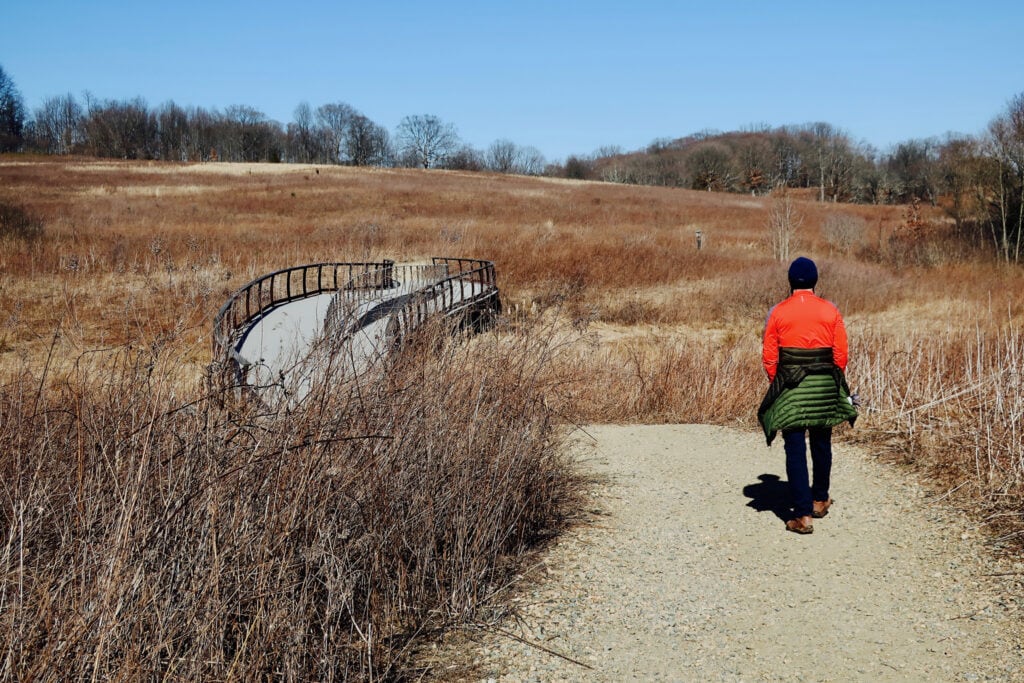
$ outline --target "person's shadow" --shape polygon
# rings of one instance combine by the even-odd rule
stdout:
[[[790,493],[788,483],[781,480],[778,475],[764,473],[758,476],[760,483],[750,484],[743,488],[743,494],[751,500],[746,505],[759,512],[769,511],[775,514],[780,520],[785,521],[792,517]]]

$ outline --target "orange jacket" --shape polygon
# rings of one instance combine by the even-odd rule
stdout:
[[[815,295],[812,290],[796,290],[789,297],[773,307],[768,316],[763,337],[762,363],[770,381],[774,379],[778,365],[780,346],[805,349],[818,348],[832,348],[834,364],[845,372],[848,359],[848,342],[844,323],[838,308],[832,303]]]

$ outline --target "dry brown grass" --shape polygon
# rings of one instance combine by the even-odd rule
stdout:
[[[610,321],[652,317],[661,322],[689,319],[693,311],[682,296],[661,297],[652,313],[618,310],[623,289],[640,296],[706,279],[750,278],[745,271],[765,269],[762,223],[767,200],[710,193],[477,174],[262,165],[198,165],[62,161],[43,158],[29,163],[6,160],[0,166],[0,200],[16,201],[44,221],[47,238],[32,246],[8,242],[0,255],[3,310],[17,310],[29,330],[48,330],[68,315],[82,320],[86,344],[123,342],[133,337],[119,309],[126,297],[142,307],[146,324],[164,328],[181,318],[182,309],[194,309],[195,334],[199,335],[210,313],[229,292],[261,273],[307,261],[374,259],[382,255],[411,260],[438,253],[485,254],[497,263],[508,302],[529,304],[568,287],[590,304],[600,300],[616,302],[599,316]],[[870,222],[887,234],[901,217],[896,209],[875,209]],[[808,225],[820,225],[828,210],[807,203]],[[32,349],[39,341],[23,329],[17,349]],[[705,250],[696,252],[693,232],[703,230]],[[808,249],[820,248],[819,236],[806,239]],[[85,308],[68,310],[55,297]]]
[[[0,680],[369,680],[399,676],[420,639],[473,616],[482,604],[514,578],[524,556],[562,526],[581,488],[559,446],[560,432],[543,398],[561,393],[546,369],[560,345],[549,326],[533,325],[514,335],[498,330],[467,344],[441,336],[401,356],[378,381],[359,384],[338,378],[285,412],[181,388],[182,357],[169,345],[78,356],[69,375],[50,384],[27,369],[0,387]]]
[[[95,430],[119,433],[121,420],[144,431],[193,387],[209,361],[210,319],[230,292],[260,274],[299,263],[456,255],[493,259],[508,314],[508,339],[529,340],[542,311],[556,311],[562,328],[538,367],[526,356],[508,359],[511,367],[535,368],[539,379],[531,387],[560,421],[711,422],[755,427],[754,410],[764,386],[758,355],[761,329],[768,307],[786,295],[785,266],[770,260],[765,230],[769,199],[671,189],[451,172],[244,165],[91,162],[0,158],[0,201],[15,203],[43,221],[44,235],[36,240],[5,238],[0,248],[0,366],[20,377],[7,383],[8,415],[22,415],[34,405],[100,405],[107,416]],[[978,509],[1006,535],[1019,533],[1024,479],[1019,326],[1024,307],[1024,277],[1019,270],[994,265],[948,236],[949,225],[936,210],[921,208],[928,230],[910,231],[904,208],[822,204],[798,198],[804,227],[794,251],[814,257],[821,269],[820,293],[838,303],[847,318],[853,349],[848,379],[868,402],[856,430],[842,433],[919,468],[935,490]],[[155,389],[147,387],[140,414],[124,412],[113,388],[141,380],[131,373],[81,375],[82,357],[123,369],[128,353],[175,358]],[[31,609],[43,615],[52,588],[111,611],[117,602],[50,578],[39,581]],[[192,422],[171,429],[202,434],[220,444],[189,446],[203,459],[252,452],[223,445],[228,436],[181,410]],[[147,489],[130,468],[118,483],[93,483],[120,500],[136,489],[164,501],[174,497]],[[90,467],[98,468],[91,433],[78,445],[78,417],[66,417],[74,435],[65,458],[81,452]],[[863,228],[856,243],[835,249],[836,215]],[[288,511],[239,506],[235,518],[273,522]],[[90,640],[83,648],[126,662],[137,655]],[[197,470],[172,486],[176,491],[202,489],[205,475]],[[313,471],[295,474],[326,501],[335,489],[317,490]],[[273,443],[280,449],[297,435],[278,423]],[[146,454],[175,452],[172,440],[135,449]],[[5,515],[28,510],[26,499],[8,495]],[[437,414],[432,428],[449,435],[453,429]],[[64,522],[72,543],[81,520]],[[65,514],[68,499],[44,504]],[[287,600],[272,605],[296,619]],[[695,230],[703,231],[703,250],[696,250]],[[10,462],[15,446],[5,444],[4,457]],[[352,487],[376,485],[355,479]]]

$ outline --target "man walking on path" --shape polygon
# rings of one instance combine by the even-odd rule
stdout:
[[[848,357],[848,345],[844,322],[837,306],[813,293],[818,277],[816,265],[809,258],[799,257],[791,263],[788,274],[792,294],[769,311],[763,337],[762,363],[771,384],[757,413],[769,446],[778,431],[782,432],[786,457],[786,467],[794,508],[794,517],[786,522],[786,529],[801,534],[813,533],[813,518],[825,517],[832,503],[829,493],[832,458],[831,441],[832,427],[845,421],[853,424],[857,416],[844,375]],[[814,480],[809,481],[805,435],[809,437]]]

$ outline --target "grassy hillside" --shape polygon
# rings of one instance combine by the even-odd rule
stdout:
[[[472,173],[233,164],[182,165],[136,162],[89,162],[7,157],[0,166],[0,200],[22,206],[46,227],[37,240],[6,239],[0,255],[0,364],[40,368],[49,355],[51,367],[91,350],[124,344],[172,345],[197,377],[209,359],[209,320],[230,292],[261,273],[306,262],[461,255],[493,259],[506,307],[514,320],[551,306],[582,338],[572,349],[573,404],[568,412],[582,420],[735,422],[750,425],[762,378],[756,353],[767,308],[787,294],[784,266],[770,256],[767,227],[774,200],[706,192]],[[948,441],[958,454],[949,469],[1019,475],[1022,466],[1009,395],[1017,386],[1015,344],[1022,301],[1022,271],[991,262],[953,234],[953,224],[938,208],[825,204],[797,195],[793,202],[799,226],[792,253],[812,256],[821,269],[819,292],[838,303],[848,321],[853,349],[849,380],[871,404],[858,435],[880,433],[911,458],[937,458],[933,440]],[[1006,424],[1009,440],[986,435],[994,423]]]
[[[40,660],[81,672],[149,671],[177,663],[204,676],[222,677],[235,666],[327,678],[340,672],[318,668],[330,633],[347,633],[344,661],[365,672],[399,662],[411,636],[471,612],[501,580],[505,553],[520,554],[564,521],[578,484],[557,454],[554,425],[576,422],[709,422],[755,428],[754,412],[765,384],[759,361],[760,332],[769,307],[787,294],[784,264],[772,258],[767,229],[778,198],[456,172],[228,164],[186,165],[16,157],[0,158],[0,202],[23,212],[39,230],[0,229],[0,467],[8,484],[0,495],[5,565],[3,644],[20,643],[3,670],[24,676]],[[939,208],[834,205],[791,194],[797,229],[793,251],[818,261],[821,293],[843,309],[852,342],[849,381],[868,403],[856,429],[839,431],[913,467],[1008,538],[1018,533],[1024,476],[1020,326],[1024,279],[1019,269],[994,264],[956,235]],[[278,268],[321,261],[418,260],[435,254],[493,259],[508,316],[496,332],[467,346],[411,363],[369,403],[336,391],[298,418],[235,414],[202,392],[213,314],[231,292],[255,277]],[[366,527],[370,508],[398,534],[348,565],[320,561],[352,547],[315,534],[318,528],[342,534]],[[509,537],[499,529],[476,535],[489,518],[480,503],[510,489],[499,480],[535,489],[541,473],[540,497],[509,500],[504,515],[523,524]],[[456,463],[459,475],[447,499],[478,491],[455,508],[435,509],[432,497],[410,495]],[[354,507],[329,519],[307,518],[306,498],[319,508],[340,494],[355,499],[373,490],[383,507]],[[240,492],[268,485],[306,492],[256,512]],[[428,407],[442,401],[481,409],[455,416],[480,421],[473,430],[452,430]],[[437,530],[406,548],[390,545],[426,514],[437,521]],[[382,465],[414,456],[425,463],[416,480]],[[246,648],[250,633],[281,648],[262,660]],[[161,642],[154,660],[129,646],[142,633]],[[362,613],[349,603],[324,607],[323,595],[363,596]],[[301,466],[263,470],[285,452],[302,454]],[[78,652],[51,651],[54,633],[77,644]],[[396,477],[366,480],[354,461]],[[328,486],[320,480],[320,465],[345,473]],[[33,553],[24,553],[24,535],[43,531]],[[204,560],[176,574],[182,552]],[[514,463],[498,479],[487,463]],[[495,460],[473,461],[482,444]],[[225,584],[212,566],[233,567]],[[480,557],[448,552],[473,547]],[[182,601],[182,591],[205,600]]]

